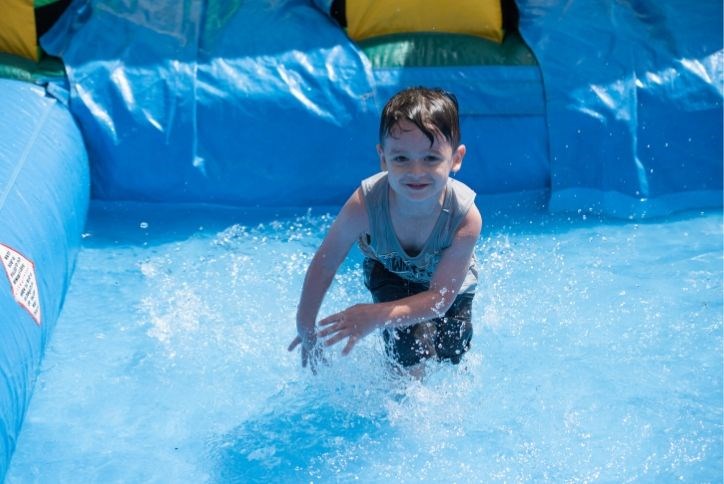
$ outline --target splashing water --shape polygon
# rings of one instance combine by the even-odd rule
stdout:
[[[422,382],[390,370],[378,334],[364,339],[347,358],[332,349],[316,378],[300,368],[298,354],[285,351],[294,334],[294,314],[306,267],[333,218],[322,211],[250,211],[95,203],[66,304],[47,351],[7,481],[176,482],[320,482],[358,480],[365,482],[580,481],[676,480],[715,481],[722,476],[722,213],[693,214],[644,224],[556,220],[539,212],[513,218],[485,210],[488,225],[477,249],[481,283],[473,306],[475,331],[473,346],[460,365],[430,364]],[[370,299],[361,281],[361,256],[355,248],[337,276],[322,309],[322,316]]]

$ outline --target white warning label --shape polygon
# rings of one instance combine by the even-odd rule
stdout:
[[[13,295],[18,304],[25,308],[30,314],[39,326],[41,323],[41,311],[34,263],[15,250],[1,243],[0,244],[0,257],[11,287]]]

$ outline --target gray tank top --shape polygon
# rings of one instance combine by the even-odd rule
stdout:
[[[474,201],[475,193],[464,184],[451,178],[448,182],[441,213],[428,239],[420,252],[414,256],[408,255],[401,246],[393,228],[389,210],[389,187],[386,172],[381,172],[362,181],[361,186],[369,219],[370,233],[362,236],[359,240],[359,247],[365,256],[378,261],[389,271],[413,282],[429,284],[441,257],[442,251],[451,245],[455,233]],[[459,293],[474,293],[477,282],[476,260],[473,254],[468,271]]]

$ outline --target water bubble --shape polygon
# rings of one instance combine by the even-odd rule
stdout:
[[[147,229],[149,226],[148,222],[144,222],[146,221],[139,223],[139,227],[142,229]]]

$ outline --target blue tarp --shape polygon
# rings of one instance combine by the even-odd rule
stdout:
[[[242,2],[150,1],[132,2],[74,2],[43,45],[64,58],[72,85],[71,107],[83,130],[92,162],[93,192],[96,198],[260,204],[328,203],[339,200],[349,189],[344,183],[351,176],[361,178],[367,171],[358,156],[367,149],[374,155],[376,105],[368,67],[331,18],[306,1],[294,0],[275,2],[249,1]]]
[[[552,176],[551,209],[556,210],[590,209],[620,216],[660,215],[687,208],[721,205],[722,175],[722,97],[723,93],[722,4],[721,0],[683,1],[632,0],[623,2],[584,0],[545,2],[519,0],[521,32],[539,60],[545,84]]]
[[[57,320],[71,276],[87,211],[90,185],[87,158],[80,133],[65,106],[47,95],[44,88],[17,81],[0,79],[0,206],[0,482],[4,476],[21,427],[45,344]]]
[[[461,93],[464,132],[470,153],[462,178],[480,192],[550,189],[552,209],[591,210],[623,216],[665,213],[690,207],[720,205],[722,184],[722,63],[721,2],[710,0],[699,2],[598,2],[591,0],[546,3],[520,0],[521,32],[539,59],[539,67],[477,67],[374,70],[335,22],[313,3],[299,0],[230,2],[76,1],[53,31],[42,40],[45,48],[65,60],[72,86],[71,109],[82,127],[92,162],[94,196],[99,198],[290,205],[341,202],[359,180],[375,169],[373,146],[379,109],[392,91],[409,84],[440,85]]]
[[[463,135],[470,155],[460,176],[481,193],[550,189],[553,210],[591,210],[622,216],[641,216],[722,203],[722,63],[721,2],[717,0],[655,2],[651,1],[609,2],[578,0],[563,2],[518,1],[521,31],[541,66],[440,67],[375,70],[338,25],[318,6],[326,3],[299,0],[215,2],[76,0],[56,28],[42,39],[44,47],[64,59],[72,86],[71,108],[84,133],[92,164],[94,197],[105,199],[220,202],[244,205],[300,205],[342,202],[359,180],[376,169],[374,150],[378,110],[393,91],[411,84],[439,85],[459,93],[463,112]]]
[[[460,177],[482,192],[545,189],[549,182],[542,84],[538,67],[483,69],[432,68],[373,71],[364,56],[335,21],[309,1],[285,0],[270,3],[256,0],[223,4],[190,2],[134,2],[132,8],[120,2],[75,2],[55,29],[42,40],[46,49],[63,57],[72,86],[71,108],[81,126],[91,155],[94,197],[104,199],[219,202],[243,205],[304,205],[341,203],[363,178],[379,170],[375,149],[379,111],[391,93],[408,84],[430,84],[449,88],[458,94],[463,111],[463,136],[468,145],[468,161]]]

